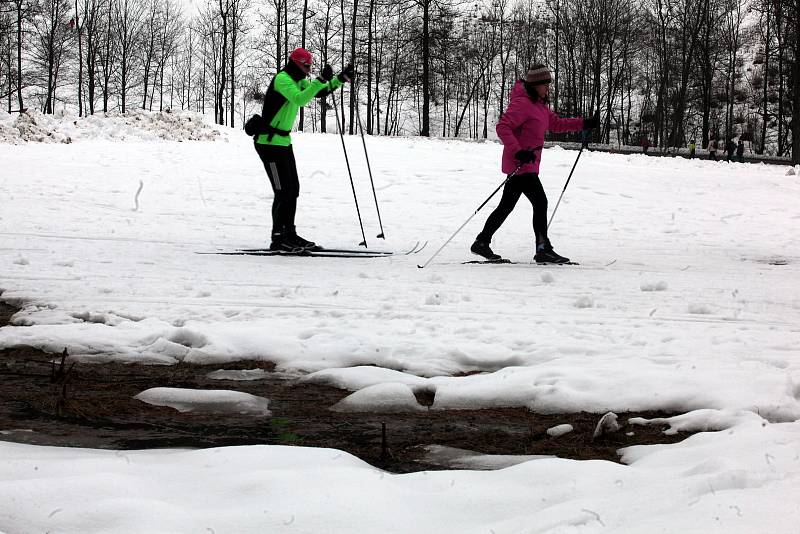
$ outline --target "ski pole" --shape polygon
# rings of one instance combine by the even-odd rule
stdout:
[[[363,128],[359,110],[356,108],[357,119],[366,160],[370,180],[378,218],[380,228],[380,232],[375,238],[385,239],[384,231],[383,227],[377,198],[367,150]]]
[[[572,175],[576,167],[582,153],[585,143],[587,137],[589,132],[588,130],[583,130],[581,134],[581,147],[574,163],[570,172],[567,180],[552,213],[547,225],[548,231],[559,205],[563,197]]]
[[[355,189],[352,175],[350,167],[343,134],[338,114],[338,109],[337,107],[335,93],[331,93],[333,101],[335,114],[336,116],[337,128],[339,131],[349,177],[353,194],[363,241],[358,245],[361,246],[368,247],[366,241],[363,224],[361,217]]]
[[[489,201],[508,181],[510,179],[517,174],[517,173],[524,164],[520,163],[513,172],[506,177],[503,181],[483,202],[469,217],[450,237],[423,265],[416,265],[420,268],[425,268],[449,243],[471,220]]]

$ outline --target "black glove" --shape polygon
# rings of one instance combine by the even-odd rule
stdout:
[[[599,127],[600,123],[599,115],[595,115],[592,117],[583,119],[583,130],[591,130]]]
[[[352,64],[348,64],[342,71],[338,76],[338,78],[342,83],[346,82],[350,82],[354,79],[355,75],[354,68]]]
[[[536,156],[534,151],[529,149],[525,149],[515,152],[515,159],[519,161],[522,164],[530,163],[535,161]]]
[[[324,82],[327,82],[333,79],[333,68],[329,64],[325,64],[325,65],[320,74],[319,79]]]

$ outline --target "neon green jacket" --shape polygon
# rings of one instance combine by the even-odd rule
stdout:
[[[273,127],[280,130],[289,131],[293,128],[299,109],[307,104],[322,91],[332,92],[343,84],[336,75],[330,82],[324,82],[316,78],[312,80],[304,79],[296,81],[286,71],[280,71],[275,77],[273,84],[276,95],[270,96],[270,90],[265,98],[278,98],[283,97],[285,101],[269,124]],[[255,141],[258,144],[278,146],[290,146],[292,143],[290,135],[273,134],[271,140],[269,133],[258,135]]]

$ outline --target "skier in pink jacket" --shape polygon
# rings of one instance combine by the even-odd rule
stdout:
[[[552,79],[548,68],[541,64],[530,67],[524,80],[518,80],[511,92],[509,106],[498,122],[495,130],[503,144],[502,172],[509,174],[516,172],[505,184],[500,202],[488,218],[482,230],[471,247],[471,252],[492,261],[503,259],[490,249],[491,238],[512,211],[521,195],[525,195],[534,207],[533,226],[536,242],[536,250],[534,258],[537,263],[565,263],[570,260],[555,253],[547,235],[547,198],[538,176],[541,152],[544,142],[546,131],[563,132],[589,130],[599,126],[599,117],[585,118],[562,118],[549,109],[549,90]]]

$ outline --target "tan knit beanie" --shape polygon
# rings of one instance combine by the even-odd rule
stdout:
[[[552,79],[550,71],[545,65],[537,64],[528,69],[525,79],[526,83],[533,85],[541,85],[551,83]]]

